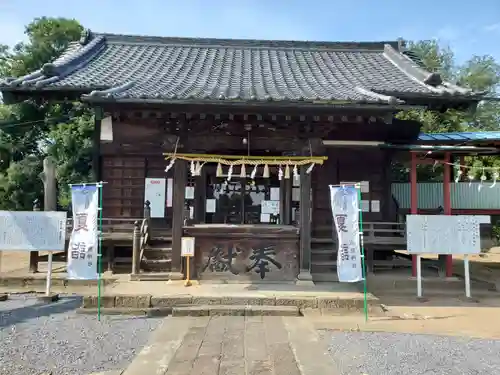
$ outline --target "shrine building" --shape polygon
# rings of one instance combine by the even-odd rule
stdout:
[[[182,236],[194,236],[196,248],[192,277],[200,280],[305,282],[335,280],[337,247],[330,205],[329,184],[360,183],[368,268],[370,273],[393,264],[393,252],[406,246],[404,223],[399,221],[391,191],[391,162],[412,162],[412,204],[416,204],[416,164],[431,162],[444,163],[445,189],[449,189],[451,162],[461,155],[497,152],[498,138],[468,141],[427,137],[421,133],[421,123],[395,118],[401,111],[425,108],[443,111],[450,109],[472,110],[485,96],[445,81],[438,73],[427,72],[417,57],[406,49],[403,41],[373,42],[317,42],[183,38],[104,34],[87,31],[57,59],[25,77],[13,77],[0,83],[0,90],[7,104],[31,98],[56,101],[81,100],[95,111],[94,165],[97,181],[104,181],[103,214],[110,233],[105,242],[105,255],[112,269],[121,261],[131,265],[131,237],[124,240],[114,235],[125,225],[131,236],[134,220],[146,220],[147,230],[142,231],[140,254],[131,268],[136,276],[158,273],[173,276],[185,272],[181,255]],[[444,214],[452,214],[445,197]]]

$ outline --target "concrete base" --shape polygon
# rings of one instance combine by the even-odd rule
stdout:
[[[182,273],[178,272],[169,272],[165,273],[148,273],[130,274],[130,280],[133,281],[161,281],[178,280],[182,280],[184,279],[184,275]]]
[[[106,295],[101,297],[101,309],[116,309],[120,311],[135,310],[145,311],[152,308],[170,309],[180,307],[184,308],[186,307],[193,308],[202,306],[204,307],[209,306],[213,307],[222,306],[234,306],[238,307],[253,306],[257,308],[272,308],[291,307],[303,309],[307,308],[312,309],[327,309],[341,311],[363,311],[364,305],[364,300],[362,296],[356,297],[347,297],[343,298],[337,295],[327,296],[321,296],[279,295],[274,296],[254,295],[242,296],[234,295],[199,295],[182,294],[178,295],[155,296],[147,295]],[[98,302],[96,296],[84,296],[82,309],[97,309]],[[379,300],[371,296],[367,300],[370,309],[379,308]]]
[[[41,295],[37,296],[37,300],[44,303],[50,303],[55,302],[59,300],[59,294],[53,294],[53,293],[49,295]]]
[[[298,276],[297,275],[296,285],[303,286],[308,286],[313,287],[314,285],[313,279],[311,273],[307,270],[300,270],[300,272]]]
[[[8,299],[8,294],[5,294],[1,293],[0,296],[0,301],[7,301]]]
[[[35,274],[25,274],[28,276],[4,276],[0,277],[0,286],[5,288],[26,289],[30,291],[41,290],[39,289],[45,290],[46,282],[46,275],[41,273]],[[97,287],[99,281],[95,280],[76,280],[68,279],[64,276],[57,275],[52,277],[51,284],[53,288],[84,287]],[[101,286],[107,286],[113,284],[119,279],[115,275],[114,277],[109,274],[104,274],[101,280]]]
[[[169,316],[172,312],[172,308],[118,308],[101,308],[100,312],[102,316],[103,315],[124,315],[135,316],[158,317],[162,317]],[[98,315],[99,312],[97,308],[80,308],[76,310],[76,314],[91,315]]]

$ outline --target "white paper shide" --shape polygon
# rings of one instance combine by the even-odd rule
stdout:
[[[363,276],[360,247],[359,208],[359,204],[358,193],[355,187],[330,186],[331,204],[333,219],[337,234],[338,243],[337,266],[337,271],[339,282],[357,282],[362,280]]]
[[[98,264],[98,205],[99,191],[97,186],[93,185],[90,186],[72,186],[72,197],[73,227],[69,243],[67,272],[70,279],[89,280],[98,279]]]

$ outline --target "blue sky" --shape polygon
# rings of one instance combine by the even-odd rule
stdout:
[[[421,0],[417,1],[393,0],[322,0],[233,0],[85,0],[81,1],[61,0],[0,0],[0,43],[11,45],[23,39],[23,26],[38,16],[58,16],[77,19],[86,27],[99,32],[123,33],[162,36],[183,36],[237,38],[348,41],[394,40],[400,37],[409,40],[436,38],[454,50],[458,61],[463,61],[474,55],[491,54],[500,62],[500,0]]]

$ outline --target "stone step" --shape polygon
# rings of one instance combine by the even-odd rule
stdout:
[[[101,307],[106,308],[164,308],[181,307],[204,306],[256,306],[279,307],[290,307],[317,309],[357,310],[363,309],[364,301],[362,295],[354,296],[302,296],[285,295],[277,296],[263,296],[215,295],[211,296],[207,295],[200,296],[187,294],[158,296],[146,295],[116,295],[106,294],[101,297]],[[82,308],[97,308],[98,302],[96,294],[83,297]],[[369,296],[368,303],[374,306],[378,305],[378,301],[374,296]]]
[[[336,273],[336,268],[335,261],[329,261],[327,262],[320,262],[319,264],[311,262],[311,274],[330,273]]]
[[[315,248],[311,249],[311,253],[314,255],[315,254],[332,254],[332,253],[336,254],[337,252],[336,248],[330,247],[332,248],[328,248],[323,247],[319,248]]]
[[[159,245],[157,246],[153,245],[149,245],[145,248],[145,252],[163,252],[170,253],[172,252],[172,248],[171,246]]]
[[[314,263],[319,263],[325,261],[329,261],[336,260],[337,258],[337,254],[335,253],[329,252],[331,253],[323,252],[321,253],[311,254],[311,262]]]
[[[312,273],[312,278],[314,282],[338,282],[338,277],[336,271],[328,271],[324,272],[320,272]]]
[[[255,305],[198,305],[194,306],[188,306],[172,307],[172,317],[199,316],[218,316],[222,315],[237,316],[300,316],[300,309],[296,306],[277,306]]]

